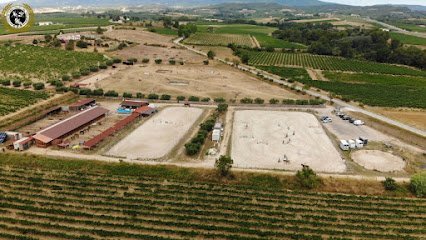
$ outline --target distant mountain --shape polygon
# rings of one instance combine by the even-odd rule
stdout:
[[[317,0],[89,0],[91,1],[83,0],[63,0],[59,1],[55,0],[20,0],[17,2],[24,2],[34,7],[50,7],[73,6],[127,6],[148,5],[152,5],[157,4],[171,6],[200,6],[213,5],[227,3],[276,3],[281,4],[287,6],[292,6],[296,7],[301,6],[310,6],[325,5],[330,4]]]

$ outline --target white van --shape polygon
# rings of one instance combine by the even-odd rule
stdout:
[[[358,139],[355,140],[356,148],[363,148],[364,144],[364,142],[362,140]]]
[[[366,124],[362,121],[360,120],[356,120],[353,122],[354,125],[359,126]]]
[[[356,148],[356,144],[355,141],[351,139],[352,140],[348,140],[349,148],[351,149],[355,149]]]
[[[340,148],[344,151],[348,151],[350,147],[348,142],[345,140],[340,140]]]

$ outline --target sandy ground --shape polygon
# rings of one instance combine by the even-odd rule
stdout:
[[[393,119],[407,124],[420,129],[425,130],[426,130],[426,111],[422,109],[414,109],[392,108],[387,108],[371,107],[367,107],[368,109],[372,111]]]
[[[181,143],[183,137],[193,125],[203,112],[203,109],[198,108],[174,107],[170,107],[163,110],[157,115],[153,117],[146,122],[109,150],[106,155],[120,157],[134,160],[138,159],[143,160],[158,159],[166,156],[180,141]]]
[[[301,164],[308,165],[316,171],[325,172],[343,172],[347,169],[345,163],[331,141],[326,134],[321,125],[314,115],[308,113],[298,112],[268,111],[246,110],[244,111],[236,111],[234,120],[232,142],[232,155],[235,167],[246,168],[273,169],[298,170],[302,168]]]
[[[360,150],[352,153],[352,159],[357,163],[367,169],[371,170],[375,170],[381,172],[387,172],[402,171],[406,164],[403,159],[390,153],[380,151],[376,150]]]
[[[170,46],[173,46],[172,39],[174,38],[173,36],[169,36],[158,34],[138,29],[136,30],[112,30],[104,33],[104,35],[110,38],[114,39],[123,40],[127,40],[143,44],[145,43],[152,44],[158,44]]]
[[[158,65],[154,64],[142,65],[138,65],[120,71],[116,74],[97,82],[93,87],[101,88],[105,90],[114,90],[120,92],[141,92],[145,94],[153,93],[162,94],[168,94],[175,97],[180,95],[187,96],[194,96],[215,98],[220,97],[227,99],[240,99],[246,97],[256,98],[259,97],[268,101],[272,98],[282,99],[287,98],[299,99],[304,97],[269,83],[261,81],[252,76],[228,66],[218,63],[213,63],[207,66],[202,64],[180,65],[172,65],[166,64]]]

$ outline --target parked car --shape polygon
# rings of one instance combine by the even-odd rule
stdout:
[[[325,116],[321,118],[321,121],[324,123],[328,123],[332,122],[332,118],[328,117],[329,116]]]
[[[368,139],[364,137],[359,137],[359,141],[360,139],[362,141],[364,146],[368,144]]]
[[[361,120],[356,120],[352,122],[354,123],[353,124],[357,126],[360,126],[366,124]]]

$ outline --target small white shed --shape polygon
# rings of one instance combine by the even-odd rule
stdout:
[[[214,141],[219,142],[221,138],[221,130],[219,129],[214,129],[212,135],[212,141]]]

